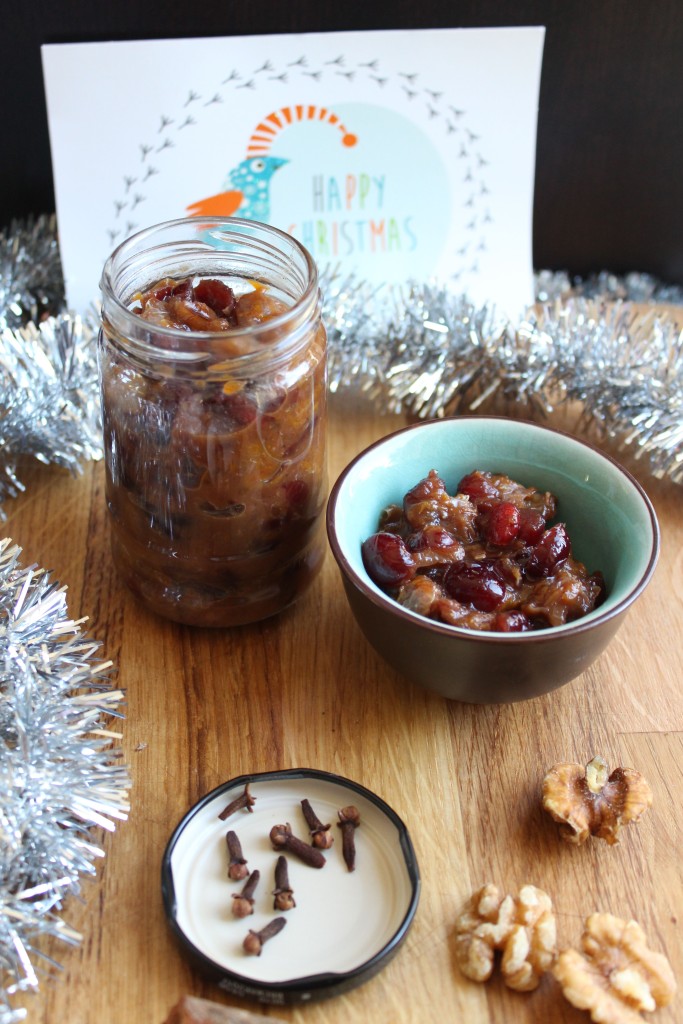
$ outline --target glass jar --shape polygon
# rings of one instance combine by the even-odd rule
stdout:
[[[309,585],[321,566],[325,546],[322,517],[326,495],[326,341],[316,267],[309,253],[295,239],[268,225],[237,219],[188,218],[158,225],[132,236],[114,251],[104,268],[101,284],[103,301],[99,356],[106,468],[106,499],[110,517],[113,560],[130,589],[155,612],[185,624],[219,627],[245,624],[273,615],[295,600]],[[203,330],[205,305],[194,298],[179,306],[185,323],[162,312],[169,294],[210,296],[217,282],[228,285],[236,298],[239,321],[219,319],[219,329]]]

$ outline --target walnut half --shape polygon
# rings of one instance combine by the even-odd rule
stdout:
[[[652,792],[647,782],[641,774],[633,769],[619,767],[610,773],[607,763],[602,757],[596,756],[584,767],[574,763],[555,764],[544,776],[542,790],[542,803],[545,810],[561,825],[560,834],[568,842],[578,844],[585,842],[591,835],[605,839],[610,845],[618,842],[617,834],[621,826],[637,821],[641,815],[652,803]]]
[[[594,913],[587,918],[581,941],[582,952],[571,949],[561,952],[552,968],[552,972],[560,984],[565,996],[573,1006],[590,1012],[592,1020],[598,1024],[642,1024],[641,1011],[651,1011],[669,1004],[677,989],[670,963],[664,955],[650,950],[643,929],[633,920],[625,921],[606,913]]]
[[[556,928],[551,899],[546,893],[532,885],[521,886],[517,897],[502,896],[497,886],[489,883],[473,894],[465,905],[456,923],[455,952],[458,965],[465,976],[476,981],[485,982],[493,972],[495,951],[502,951],[501,969],[506,985],[518,991],[531,991],[538,986],[541,976],[552,964],[556,950]]]

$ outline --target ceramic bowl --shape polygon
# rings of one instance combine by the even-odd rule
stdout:
[[[582,674],[602,652],[653,575],[659,551],[659,531],[655,513],[643,489],[626,469],[591,445],[568,434],[535,424],[498,417],[467,416],[421,423],[404,428],[367,447],[344,470],[332,489],[327,510],[327,532],[353,614],[369,643],[398,673],[448,698],[474,703],[500,703],[529,699],[556,689]],[[557,521],[566,522],[574,554],[591,572],[601,570],[606,581],[607,600],[583,618],[560,626],[522,633],[478,632],[436,622],[404,608],[387,595],[368,577],[361,556],[362,541],[377,531],[380,511],[396,502],[432,469],[437,470],[452,494],[463,475],[477,469],[503,473],[528,486],[551,492],[559,499]]]

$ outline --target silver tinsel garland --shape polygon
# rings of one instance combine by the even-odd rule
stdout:
[[[25,1018],[26,1010],[15,1005],[18,997],[38,988],[41,975],[55,966],[43,946],[48,938],[76,944],[81,938],[60,916],[67,895],[81,893],[80,876],[96,874],[95,861],[104,855],[93,834],[94,826],[113,832],[115,820],[127,819],[129,779],[116,743],[120,737],[107,726],[112,716],[121,717],[122,691],[112,688],[112,662],[98,660],[99,644],[82,633],[82,621],[68,618],[65,591],[44,569],[20,566],[20,549],[8,539],[0,541],[0,773],[2,800],[0,807],[0,1024],[11,1024]]]
[[[324,280],[325,317],[330,337],[330,388],[335,393],[356,387],[385,409],[421,419],[479,411],[502,411],[517,417],[544,419],[559,409],[578,409],[576,432],[590,434],[641,463],[645,473],[683,483],[683,318],[658,314],[648,302],[681,301],[680,289],[661,290],[649,276],[632,274],[625,280],[602,274],[602,288],[570,286],[565,277],[545,273],[535,277],[540,304],[518,325],[497,317],[493,309],[475,306],[466,298],[440,286],[419,284],[376,288],[351,278],[340,281],[334,274]],[[638,308],[626,296],[637,295]]]
[[[30,320],[38,322],[45,316],[62,308],[64,301],[64,285],[54,216],[41,216],[22,222],[15,221],[6,229],[0,231],[0,328],[21,326]]]
[[[683,480],[683,380],[680,330],[673,317],[642,308],[656,303],[683,304],[683,288],[663,285],[649,275],[633,273],[624,277],[603,273],[585,281],[570,281],[566,274],[544,271],[535,275],[537,309],[519,324],[499,319],[490,307],[478,307],[444,285],[418,283],[374,286],[331,268],[323,272],[324,315],[330,339],[331,391],[356,388],[370,395],[380,408],[425,418],[496,408],[511,415],[544,418],[560,407],[581,407],[576,428],[641,461],[643,471],[679,483]],[[17,464],[26,456],[79,471],[84,461],[102,456],[95,344],[97,314],[83,320],[65,314],[54,221],[42,217],[24,227],[17,225],[0,237],[0,519],[3,503],[23,489]],[[45,314],[37,327],[33,318],[38,307]]]
[[[54,463],[78,472],[84,461],[100,458],[102,452],[96,354],[96,328],[94,323],[64,314],[46,317],[38,326],[32,321],[16,328],[4,327],[0,333],[0,518],[4,518],[1,505],[6,498],[15,496],[25,488],[18,475],[18,463],[23,456],[30,456],[44,463]]]

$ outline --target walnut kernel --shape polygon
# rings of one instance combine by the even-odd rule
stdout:
[[[670,963],[664,955],[650,950],[643,929],[633,920],[625,921],[605,913],[594,913],[587,918],[581,941],[582,952],[571,949],[561,952],[552,968],[552,972],[560,984],[565,996],[573,1006],[590,1012],[592,1020],[598,1024],[642,1024],[641,1011],[651,1011],[669,1004],[677,989]]]
[[[584,843],[591,835],[605,839],[610,845],[618,842],[617,833],[622,825],[636,822],[652,802],[652,792],[645,778],[634,769],[617,767],[610,774],[607,762],[601,756],[596,756],[584,767],[574,763],[559,763],[550,768],[543,779],[542,802],[544,809],[561,825],[560,834],[564,840],[576,844]]]
[[[516,899],[510,895],[502,896],[497,886],[489,883],[473,894],[465,905],[456,923],[455,952],[460,970],[470,979],[482,982],[488,979],[493,972],[495,952],[502,951],[501,969],[506,985],[518,991],[531,991],[537,987],[542,974],[550,968],[556,952],[556,931],[551,899],[546,893],[532,885],[522,886]]]

